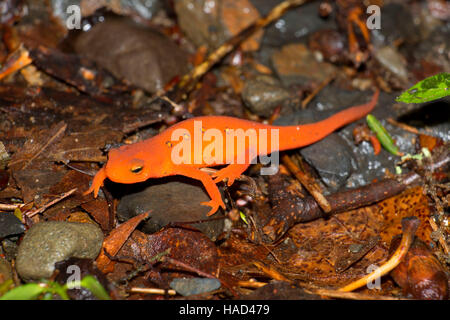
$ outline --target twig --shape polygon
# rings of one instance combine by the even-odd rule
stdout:
[[[3,66],[0,70],[0,80],[7,76],[28,65],[31,64],[32,61],[29,56],[29,52],[24,48],[22,43],[18,48],[7,57],[6,61]]]
[[[282,160],[286,166],[295,176],[314,198],[320,206],[325,213],[329,213],[331,211],[331,207],[329,202],[321,192],[320,188],[318,186],[309,175],[301,171],[291,160],[288,155],[283,155]]]
[[[339,289],[339,291],[344,292],[349,292],[364,286],[378,278],[380,278],[387,274],[397,266],[402,260],[408,251],[414,239],[415,234],[420,223],[420,221],[417,217],[413,216],[402,219],[402,228],[403,232],[402,239],[400,244],[389,260],[377,269],[364,277],[357,280],[349,284],[344,287]]]
[[[279,272],[272,267],[270,266],[268,267],[259,262],[255,261],[252,263],[259,269],[272,278],[276,280],[285,281],[291,283],[292,281],[287,278]]]
[[[0,210],[3,211],[13,211],[17,209],[18,207],[19,209],[21,208],[26,205],[24,204],[6,204],[0,203]]]
[[[301,103],[301,108],[304,109],[305,109],[308,103],[324,88],[336,77],[336,74],[334,73],[323,81],[306,97]]]
[[[415,128],[406,124],[398,122],[395,120],[391,118],[387,118],[386,121],[391,124],[400,128],[406,131],[410,132],[414,134],[420,134],[420,132]]]
[[[237,283],[239,287],[256,288],[260,288],[268,284],[269,283],[263,282],[262,282],[254,280],[250,280],[246,281],[245,280],[241,280]]]
[[[64,193],[56,199],[46,204],[42,207],[31,212],[27,212],[23,214],[30,218],[37,214],[41,213],[51,206],[69,196],[73,194],[77,189],[78,188],[75,188],[71,190],[65,193]]]
[[[343,299],[358,300],[406,300],[408,299],[399,298],[388,296],[370,295],[370,294],[350,292],[344,292],[335,290],[323,289],[305,289],[305,291],[309,293],[328,297],[333,298]]]
[[[152,288],[146,288],[132,287],[129,292],[136,293],[154,294],[159,295],[175,295],[178,293],[174,290],[172,289],[164,290],[166,289]]]
[[[24,166],[23,165],[22,170],[24,169],[35,159],[54,141],[63,133],[64,133],[67,127],[67,124],[63,124],[58,130],[47,142],[38,152],[34,154],[32,158],[28,160]]]

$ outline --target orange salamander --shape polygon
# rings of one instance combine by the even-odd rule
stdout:
[[[105,178],[114,182],[128,184],[142,182],[150,178],[157,178],[175,175],[182,175],[202,182],[211,200],[202,204],[212,207],[208,215],[214,214],[220,207],[225,208],[222,198],[216,183],[226,180],[229,186],[252,164],[257,156],[263,156],[275,151],[280,151],[302,147],[317,142],[337,129],[363,117],[373,110],[378,100],[379,90],[377,89],[370,102],[343,110],[324,120],[310,124],[290,126],[272,126],[242,119],[224,116],[208,116],[196,117],[179,122],[157,135],[140,142],[110,150],[108,154],[108,160],[105,166],[97,172],[89,189],[85,194],[93,192],[96,198]],[[199,168],[216,166],[228,165],[211,175]],[[243,141],[236,132],[244,132]],[[227,139],[231,132],[234,136],[229,140]],[[226,137],[226,143],[222,140]]]

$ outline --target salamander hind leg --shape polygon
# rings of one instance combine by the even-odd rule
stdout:
[[[210,176],[206,173],[196,168],[187,167],[185,168],[179,168],[176,170],[176,174],[186,176],[198,180],[202,182],[207,192],[211,199],[210,201],[200,203],[203,205],[210,206],[211,210],[206,214],[209,216],[213,215],[217,211],[219,207],[225,208],[225,204],[224,204],[220,193],[218,188]]]

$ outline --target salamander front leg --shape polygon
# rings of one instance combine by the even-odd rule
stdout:
[[[218,210],[219,206],[225,209],[225,204],[223,203],[221,195],[218,188],[210,176],[206,173],[196,168],[181,168],[176,170],[176,174],[186,176],[193,179],[200,180],[203,184],[211,199],[210,201],[200,203],[203,205],[210,206],[211,210],[206,215],[210,216]]]
[[[214,181],[216,183],[220,182],[226,179],[228,180],[226,185],[230,186],[234,183],[235,179],[238,179],[243,172],[249,167],[249,164],[231,164],[226,167],[221,169],[213,174],[212,177],[215,178]]]
[[[93,180],[92,183],[91,187],[85,192],[84,191],[83,195],[86,195],[92,192],[94,192],[94,197],[97,198],[100,187],[102,187],[105,179],[107,178],[105,169],[103,168],[98,171]]]

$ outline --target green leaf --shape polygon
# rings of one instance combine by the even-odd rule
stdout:
[[[440,73],[433,76],[427,78],[419,82],[396,98],[396,101],[400,102],[411,103],[421,103],[430,101],[438,99],[450,95],[450,73]]]
[[[87,275],[82,279],[80,285],[92,292],[97,298],[104,300],[109,300],[111,299],[108,293],[107,292],[99,282],[97,279],[90,275]]]
[[[1,296],[10,289],[13,285],[13,280],[11,279],[9,279],[0,284],[0,296]]]
[[[248,225],[248,222],[245,215],[242,211],[239,211],[240,217],[244,222],[244,223]]]
[[[36,283],[30,283],[28,284],[22,285],[14,288],[5,293],[4,295],[0,297],[0,300],[33,300],[35,299],[42,293],[46,290],[46,288]]]
[[[387,131],[378,120],[373,115],[369,114],[366,118],[369,128],[376,134],[377,138],[380,142],[380,143],[386,150],[395,155],[401,155],[401,154],[398,149],[393,140]]]

